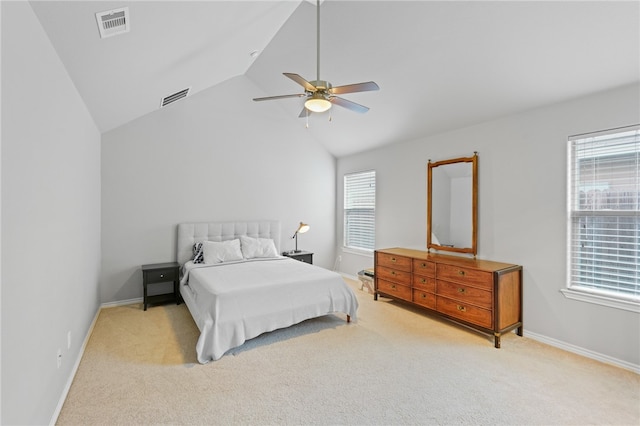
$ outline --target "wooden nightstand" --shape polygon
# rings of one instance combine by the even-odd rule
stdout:
[[[149,304],[158,304],[175,301],[177,305],[180,304],[179,285],[179,264],[176,262],[171,262],[167,263],[163,263],[143,265],[141,267],[143,274],[143,303],[145,312]],[[163,294],[148,296],[148,285],[153,284],[162,283],[165,282],[173,282],[173,292]]]
[[[293,251],[289,251],[287,252],[283,252],[282,255],[285,256],[301,261],[306,263],[313,264],[313,254],[312,252],[300,251],[297,252]]]

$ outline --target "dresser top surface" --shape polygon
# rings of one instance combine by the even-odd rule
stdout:
[[[429,252],[420,250],[396,247],[396,248],[377,249],[375,253],[381,253],[409,257],[417,259],[424,260],[470,268],[483,270],[498,271],[506,269],[521,268],[521,266],[513,264],[465,257],[459,256],[439,254]]]

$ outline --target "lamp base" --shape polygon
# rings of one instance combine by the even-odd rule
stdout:
[[[290,255],[293,254],[298,254],[303,252],[303,250],[288,250],[290,251],[285,251],[281,254],[284,256]]]

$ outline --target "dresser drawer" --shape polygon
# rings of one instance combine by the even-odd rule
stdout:
[[[437,293],[439,296],[443,296],[460,301],[461,303],[470,304],[489,309],[492,308],[493,295],[492,291],[472,287],[462,284],[438,280],[437,283]]]
[[[413,273],[416,274],[429,277],[435,277],[436,271],[436,264],[433,262],[417,259],[413,259]]]
[[[412,294],[410,287],[392,282],[387,281],[377,278],[376,282],[377,284],[377,291],[391,296],[409,301],[411,301]]]
[[[158,269],[154,270],[146,271],[146,283],[154,283],[168,281],[174,281],[176,277],[176,268],[168,268],[166,269]]]
[[[437,264],[436,271],[436,276],[438,279],[468,284],[490,290],[493,288],[493,276],[491,272],[477,270],[445,264]]]
[[[413,303],[435,310],[436,308],[436,298],[435,294],[418,289],[413,288]]]
[[[409,286],[411,285],[411,276],[410,272],[402,271],[386,267],[382,267],[378,266],[375,271],[375,276],[390,281],[397,283],[403,284]]]
[[[408,257],[403,256],[399,256],[385,253],[376,253],[377,257],[377,266],[381,266],[388,267],[398,270],[409,272],[411,271],[411,263],[412,259]]]
[[[412,275],[412,286],[414,287],[428,292],[435,293],[436,285],[436,279],[428,277],[416,275]]]
[[[440,296],[436,296],[436,307],[437,311],[455,318],[486,328],[492,328],[492,311],[490,310],[477,307]]]

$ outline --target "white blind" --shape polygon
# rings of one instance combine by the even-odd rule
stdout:
[[[570,139],[570,233],[570,286],[589,289],[636,298],[640,297],[640,125],[608,132],[577,136]]]
[[[344,244],[346,247],[369,250],[374,250],[375,244],[375,171],[367,171],[344,175]]]

